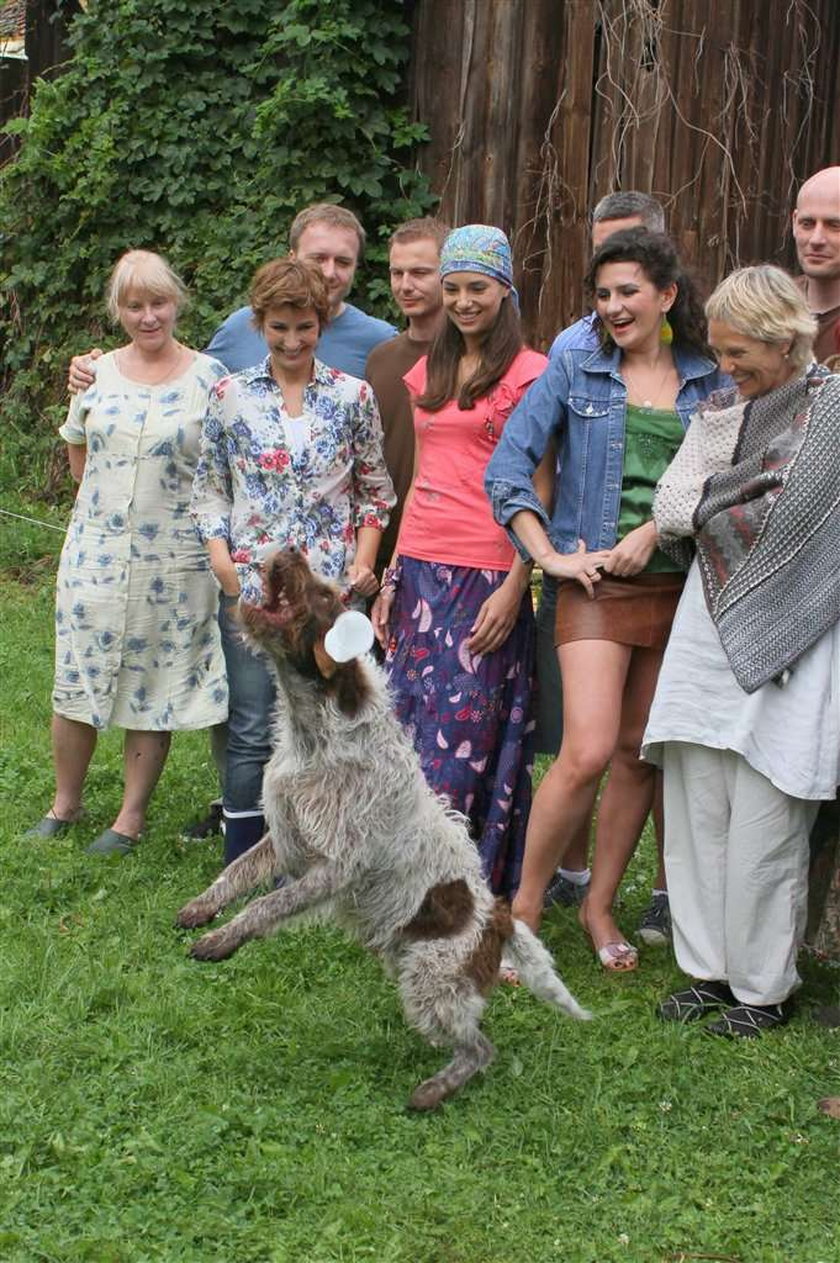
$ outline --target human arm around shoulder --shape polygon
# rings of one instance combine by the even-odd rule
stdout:
[[[83,393],[94,383],[96,376],[95,361],[103,355],[101,348],[93,348],[88,352],[72,357],[68,371],[67,390],[72,395]]]

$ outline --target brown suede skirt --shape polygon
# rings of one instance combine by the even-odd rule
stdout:
[[[595,598],[590,599],[582,586],[575,580],[564,580],[558,584],[554,639],[557,645],[585,639],[604,640],[636,647],[664,649],[685,580],[685,574],[668,572],[643,574],[627,579],[604,575],[595,586]]]

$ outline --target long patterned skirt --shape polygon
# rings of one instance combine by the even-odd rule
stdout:
[[[487,656],[472,656],[467,646],[470,630],[483,603],[504,582],[506,572],[438,564],[404,557],[393,609],[386,665],[398,718],[411,735],[429,785],[468,818],[492,892],[510,898],[519,885],[526,824],[531,800],[531,773],[534,720],[530,711],[535,655],[535,625],[530,592],[525,592],[515,627],[502,647]]]

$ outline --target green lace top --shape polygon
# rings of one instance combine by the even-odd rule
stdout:
[[[657,483],[677,452],[684,436],[684,430],[676,411],[661,410],[626,404],[624,465],[617,535],[619,540],[625,537],[628,533],[651,519],[653,498]],[[657,548],[645,569],[645,573],[678,571],[681,567]]]

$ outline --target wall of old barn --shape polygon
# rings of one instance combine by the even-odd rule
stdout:
[[[815,169],[840,161],[840,4],[835,0],[414,0],[411,84],[413,108],[432,134],[419,159],[441,197],[441,215],[454,224],[477,220],[501,225],[514,240],[525,316],[530,336],[541,346],[581,312],[587,248],[587,211],[599,197],[620,187],[650,191],[666,205],[670,229],[688,259],[709,287],[733,266],[767,258],[791,266],[790,211],[798,184]]]

